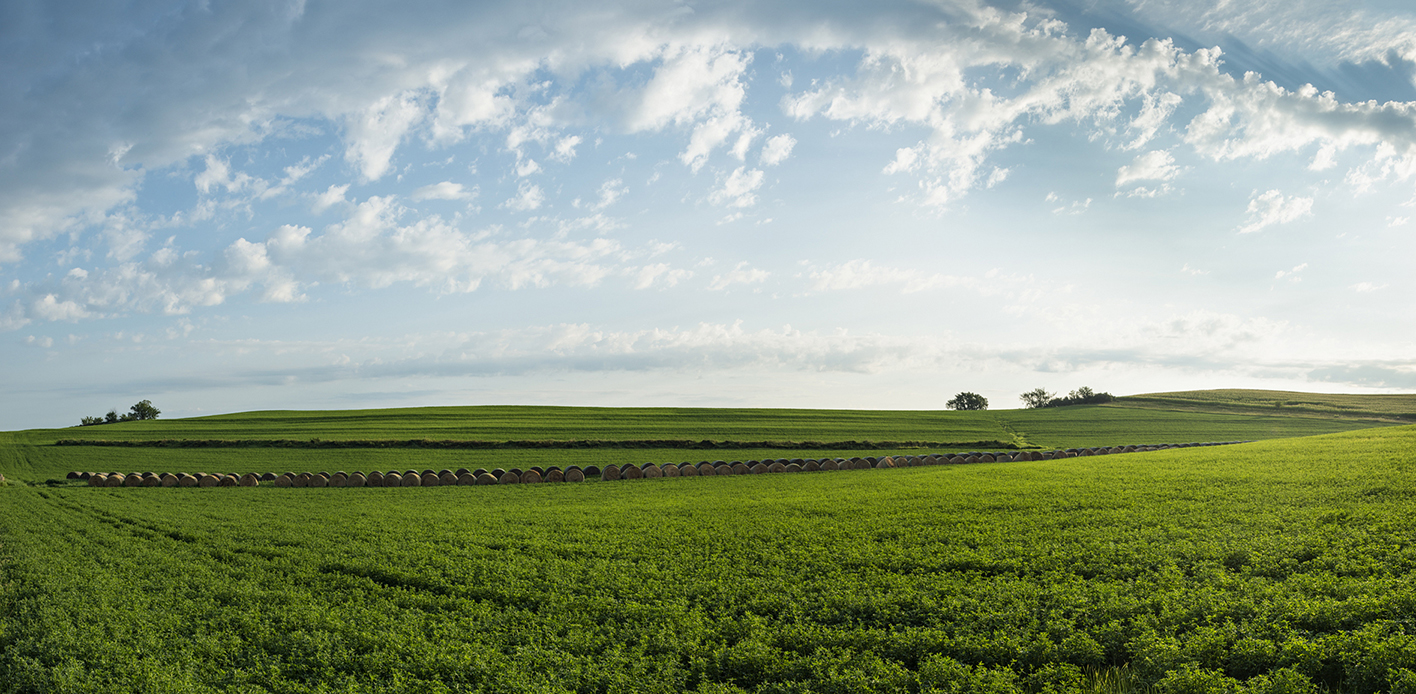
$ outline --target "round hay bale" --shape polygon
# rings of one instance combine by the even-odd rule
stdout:
[[[357,472],[352,473],[346,481],[344,486],[349,487],[363,487],[367,485],[367,478],[362,473],[355,471]]]
[[[615,481],[621,479],[620,471],[617,465],[607,465],[602,469],[601,476],[602,480],[609,481]]]
[[[178,482],[177,476],[170,473],[165,473],[160,476],[160,486],[165,487],[173,487],[177,486]]]
[[[766,472],[775,474],[778,473],[782,473],[786,471],[786,467],[780,463],[775,461],[770,465],[768,467]]]
[[[864,470],[871,469],[872,464],[868,459],[858,458],[852,464],[852,469],[857,470]]]
[[[544,478],[546,472],[545,469],[539,466],[533,466],[528,469],[534,471],[541,475]]]
[[[426,471],[419,476],[420,486],[429,487],[441,486],[441,480],[437,474],[431,471]]]
[[[376,487],[383,486],[384,476],[382,472],[375,470],[367,475],[366,482],[367,486]]]
[[[142,476],[138,474],[130,474],[124,476],[121,484],[125,487],[138,487],[142,485],[144,480]]]
[[[453,472],[459,477],[466,474],[470,474],[471,471],[464,467],[462,467]]]
[[[322,475],[314,475],[310,478],[307,486],[311,488],[323,488],[329,486],[329,481]]]
[[[233,476],[229,475],[223,475],[218,480],[217,487],[235,487],[239,485],[239,480]]]
[[[840,464],[833,459],[821,459],[818,464],[819,466],[819,470],[825,472],[832,472],[841,470]]]
[[[508,471],[501,468],[497,468],[488,473],[499,479]]]
[[[444,469],[437,472],[437,476],[441,479],[446,475],[452,475],[455,480],[456,475],[450,469]]]
[[[85,482],[92,477],[94,473],[86,472],[82,472],[78,474],[80,480]]]
[[[154,487],[161,486],[161,479],[155,476],[142,476],[140,486],[147,487]]]
[[[600,468],[597,466],[592,465],[586,467],[582,470],[583,474],[588,477],[593,476],[597,476],[602,474]]]
[[[749,469],[752,474],[764,474],[768,472],[768,467],[765,463],[758,462]]]
[[[714,466],[714,474],[720,476],[732,475],[733,471],[731,466],[727,464]]]
[[[403,486],[403,473],[396,471],[390,471],[384,474],[383,479],[382,486],[386,488]]]
[[[329,477],[329,486],[336,487],[343,487],[348,478],[348,475],[342,471],[338,471]]]
[[[458,476],[450,471],[444,471],[437,476],[442,485],[453,485],[457,484]]]
[[[799,458],[794,458],[789,461],[788,464],[795,464],[800,467],[805,465],[806,460]]]
[[[475,476],[479,477],[483,474],[488,474],[487,469],[479,468],[471,472]]]
[[[242,476],[239,480],[239,486],[244,487],[253,487],[259,485],[259,477],[253,474],[247,474]]]
[[[281,475],[274,480],[274,485],[279,488],[287,488],[291,487],[293,482],[292,478],[285,475]]]
[[[820,462],[814,460],[808,460],[802,469],[806,472],[817,472],[822,470]]]
[[[791,463],[786,465],[784,471],[788,473],[798,473],[803,471],[803,468],[799,465],[795,463]]]
[[[731,467],[732,474],[741,475],[749,474],[749,469],[746,464],[739,462],[734,462]]]
[[[975,464],[981,462],[980,456],[975,455],[971,455],[965,458],[965,463],[970,464]]]
[[[564,478],[566,482],[584,482],[585,474],[582,470],[572,467],[567,470],[564,474]]]
[[[88,486],[95,487],[100,487],[105,486],[106,480],[106,475],[100,474],[90,475],[87,481]]]
[[[278,475],[272,472],[265,472],[259,476],[259,480],[263,482],[271,482],[275,480]]]
[[[463,472],[457,476],[457,485],[462,486],[476,485],[477,478],[469,472]]]
[[[985,463],[989,463],[996,462],[996,458],[992,455],[987,453],[978,456],[978,462]]]
[[[498,483],[498,479],[487,472],[484,472],[476,476],[476,485],[494,485]]]
[[[560,483],[565,481],[565,473],[558,469],[552,468],[546,472],[545,478],[545,482],[550,483]]]
[[[711,476],[716,474],[714,466],[708,462],[702,462],[695,466],[698,470],[700,476]]]
[[[203,473],[198,478],[198,486],[202,488],[208,488],[220,486],[220,479],[215,476]]]
[[[699,470],[694,464],[684,463],[678,466],[678,475],[681,477],[695,477],[699,475]]]
[[[661,468],[655,465],[650,465],[641,469],[641,474],[643,478],[661,478],[664,476]]]
[[[520,483],[524,484],[535,483],[541,483],[543,480],[541,474],[533,469],[532,470],[528,470],[521,475],[520,479]]]
[[[512,471],[507,471],[498,480],[499,484],[518,484],[520,481],[520,476]]]
[[[642,472],[639,468],[632,465],[625,465],[620,471],[620,478],[627,480],[640,479],[644,476]]]
[[[66,480],[75,480],[80,478],[81,473],[76,471],[72,471],[66,474]]]
[[[426,469],[422,471],[421,470],[420,476],[423,475],[432,474],[436,476],[438,473],[430,469]]]
[[[422,480],[420,474],[415,471],[407,471],[398,476],[398,487],[417,487],[422,486]]]
[[[680,477],[680,471],[678,466],[673,464],[665,464],[659,468],[664,477]]]
[[[885,457],[878,458],[873,467],[876,469],[886,469],[895,467],[892,458],[887,456]]]

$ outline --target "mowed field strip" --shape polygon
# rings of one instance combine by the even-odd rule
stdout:
[[[1183,692],[1378,692],[1416,685],[1416,426],[1385,426],[1300,438],[1314,429],[1382,424],[1359,419],[1180,413],[1102,407],[1030,412],[906,413],[927,422],[965,421],[930,431],[883,423],[873,432],[826,436],[777,426],[759,439],[954,439],[954,432],[1008,431],[1040,446],[1271,438],[1240,445],[1003,464],[487,487],[337,489],[317,494],[274,487],[110,489],[61,480],[69,469],[164,469],[152,456],[174,454],[173,464],[206,455],[204,468],[245,471],[266,455],[284,455],[270,469],[326,469],[329,455],[389,456],[390,461],[442,456],[455,468],[492,451],[89,448],[45,445],[80,429],[12,433],[0,470],[21,483],[0,489],[0,691],[559,692],[970,692],[1164,691]],[[548,422],[544,409],[521,425],[536,436],[475,434],[480,438],[588,437],[594,426]],[[683,459],[684,451],[551,451],[546,454],[614,454],[616,463]],[[125,465],[75,464],[78,455],[134,455]],[[750,438],[730,418],[706,438]],[[279,438],[317,437],[312,427],[297,420]],[[155,421],[144,435],[171,439],[174,422]],[[109,439],[129,425],[86,429]],[[224,422],[226,439],[255,433]],[[388,436],[420,438],[389,424]]]

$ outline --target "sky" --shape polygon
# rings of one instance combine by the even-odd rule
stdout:
[[[1367,393],[1416,392],[1416,11],[1406,0],[1185,0],[606,2],[105,2],[9,0],[0,4],[0,415],[0,430],[65,426],[149,398],[168,418],[250,410],[497,404],[939,409],[959,391],[982,393],[995,409],[1020,407],[1019,394],[1038,387],[1061,393],[1083,386],[1120,395],[1212,387]]]

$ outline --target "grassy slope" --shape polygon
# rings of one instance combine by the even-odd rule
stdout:
[[[532,465],[686,461],[886,453],[892,451],[672,451],[574,450],[462,451],[157,450],[49,446],[60,438],[133,439],[466,439],[511,440],[639,439],[836,441],[855,440],[1007,441],[1047,448],[1167,442],[1251,440],[1311,435],[1392,424],[1388,421],[1270,409],[1252,415],[1233,412],[1159,409],[1158,400],[1137,401],[1126,397],[1113,406],[977,412],[671,408],[453,407],[334,411],[272,411],[87,427],[0,433],[0,474],[36,482],[72,471],[253,471],[528,467]]]
[[[1082,667],[1124,664],[1141,682],[1175,684],[1185,691],[1235,691],[1233,679],[1248,681],[1254,692],[1303,691],[1302,682],[1344,692],[1386,691],[1416,668],[1409,618],[1416,603],[1415,427],[1395,427],[1294,440],[1036,463],[833,473],[483,488],[306,490],[18,488],[5,490],[0,519],[0,679],[18,691],[603,691],[799,691],[880,692],[1037,690],[1047,682],[1075,692]]]
[[[1187,411],[1223,412],[1247,414],[1294,414],[1303,416],[1360,419],[1382,419],[1408,422],[1416,419],[1416,394],[1378,395],[1323,394],[1282,391],[1220,389],[1214,390],[1157,393],[1123,397],[1115,401],[1116,406]]]

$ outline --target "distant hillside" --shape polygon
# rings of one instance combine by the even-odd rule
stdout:
[[[1378,395],[1327,394],[1282,391],[1233,389],[1218,389],[1146,394],[1118,398],[1109,406],[1135,408],[1246,414],[1282,414],[1404,422],[1416,421],[1416,394]]]

